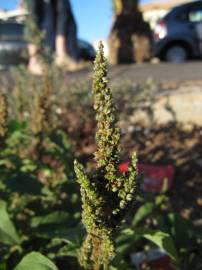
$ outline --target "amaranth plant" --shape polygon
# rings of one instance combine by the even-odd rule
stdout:
[[[83,211],[82,214],[82,220],[87,232],[87,235],[81,248],[79,254],[79,261],[82,267],[86,269],[91,269],[98,270],[102,267],[108,269],[109,264],[115,255],[115,250],[114,235],[127,214],[130,208],[134,203],[136,195],[137,161],[136,155],[134,152],[128,171],[125,175],[121,175],[118,169],[120,149],[120,130],[116,127],[115,106],[114,107],[111,91],[107,85],[108,81],[107,76],[107,62],[104,56],[103,47],[102,43],[100,43],[95,62],[94,71],[93,90],[94,104],[94,108],[96,112],[97,129],[96,133],[97,151],[95,152],[96,170],[88,174],[84,171],[84,167],[75,160],[75,170],[78,182],[80,185]]]

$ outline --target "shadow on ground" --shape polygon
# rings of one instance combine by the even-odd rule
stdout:
[[[145,163],[162,165],[169,164],[174,165],[176,172],[175,174],[172,188],[169,193],[171,207],[173,211],[179,212],[183,217],[192,220],[195,225],[202,226],[202,215],[201,211],[202,203],[202,146],[201,129],[197,127],[194,127],[190,130],[183,130],[183,128],[173,122],[168,125],[155,127],[148,129],[141,128],[139,125],[132,133],[124,136],[123,142],[126,147],[125,155],[129,155],[132,149],[136,149],[140,161]]]

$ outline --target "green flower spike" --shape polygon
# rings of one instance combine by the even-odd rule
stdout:
[[[79,262],[84,269],[91,269],[98,270],[102,268],[107,269],[115,254],[114,235],[130,208],[134,203],[136,196],[137,160],[136,156],[134,153],[128,172],[124,175],[120,175],[118,168],[120,149],[120,131],[116,126],[115,107],[113,103],[111,92],[107,85],[107,62],[104,56],[103,47],[102,43],[100,43],[95,62],[93,87],[94,107],[96,113],[97,129],[96,134],[97,150],[95,154],[95,158],[97,166],[95,171],[88,175],[86,174],[82,165],[75,161],[75,170],[78,182],[81,188],[81,195],[83,212],[82,213],[82,220],[87,232],[86,238],[79,252]]]

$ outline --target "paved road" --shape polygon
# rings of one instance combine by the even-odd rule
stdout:
[[[151,64],[129,65],[122,65],[115,67],[109,67],[109,75],[111,80],[119,81],[128,80],[140,82],[144,81],[149,78],[153,78],[156,81],[160,83],[169,83],[176,82],[178,83],[186,81],[198,80],[202,80],[202,61],[198,61],[194,62],[190,62],[179,64],[169,64],[167,63]],[[91,73],[87,70],[85,71],[79,72],[72,74],[72,78],[76,78],[79,76],[86,76],[91,77]]]
[[[114,81],[118,82],[121,81],[128,80],[136,82],[140,82],[144,81],[149,78],[153,78],[157,83],[178,83],[186,81],[198,80],[202,80],[202,61],[197,61],[193,62],[189,62],[181,64],[170,64],[166,63],[152,64],[147,63],[136,65],[135,64],[129,65],[122,65],[113,67],[109,67],[109,76],[112,82]],[[91,69],[85,70],[69,74],[70,79],[75,79],[82,78],[92,78]],[[0,79],[8,73],[5,71],[0,71]]]

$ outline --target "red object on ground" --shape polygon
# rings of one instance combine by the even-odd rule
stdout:
[[[173,270],[172,266],[171,265],[171,260],[169,256],[162,250],[158,248],[157,249],[153,249],[151,250],[147,253],[143,252],[139,252],[134,254],[131,254],[131,260],[134,265],[139,269],[140,269],[144,262],[145,263],[153,270]]]
[[[171,268],[171,260],[169,256],[166,256],[162,257],[158,259],[152,261],[152,260],[148,262],[148,264],[151,268],[153,270],[173,270],[173,268]]]
[[[153,192],[159,192],[170,189],[172,185],[174,174],[175,171],[173,166],[171,165],[161,165],[163,166],[157,165],[152,165],[139,163],[138,166],[138,172],[144,175],[143,190]],[[121,173],[127,172],[129,164],[128,160],[127,162],[124,162],[119,165],[119,169]]]

